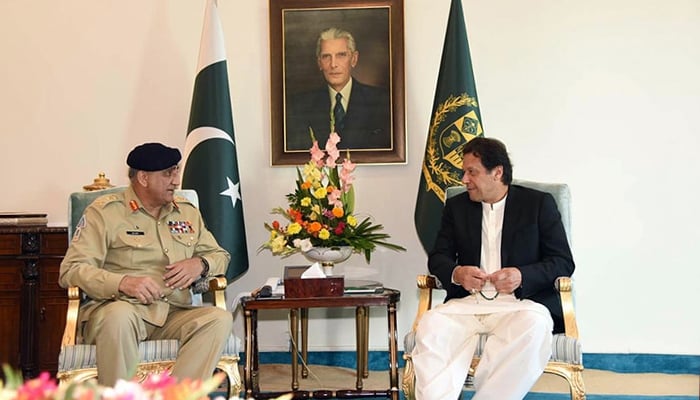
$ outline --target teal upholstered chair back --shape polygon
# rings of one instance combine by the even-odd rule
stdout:
[[[561,219],[570,245],[571,245],[571,216],[570,212],[571,200],[571,196],[569,186],[563,183],[553,183],[537,182],[525,180],[514,179],[512,184],[518,185],[538,190],[549,193],[553,196],[561,215]],[[448,187],[446,193],[446,198],[450,198],[458,194],[467,191],[464,185]]]
[[[93,191],[77,192],[71,193],[68,204],[68,216],[70,220],[68,222],[68,236],[70,241],[77,225],[85,209],[89,205],[96,199],[101,196],[114,193],[119,193],[125,191],[127,186],[120,186],[107,189]],[[199,205],[197,192],[195,190],[187,189],[181,189],[176,191],[174,195],[186,198],[198,208]]]

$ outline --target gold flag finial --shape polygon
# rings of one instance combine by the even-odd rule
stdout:
[[[100,172],[97,178],[94,179],[92,184],[86,185],[82,188],[87,191],[92,191],[105,189],[110,188],[115,186],[110,183],[110,179],[106,178],[105,172]]]

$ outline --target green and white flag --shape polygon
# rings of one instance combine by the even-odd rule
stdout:
[[[439,229],[446,188],[452,186],[461,185],[462,169],[462,147],[472,138],[483,135],[481,119],[473,73],[461,0],[452,0],[440,67],[422,168],[414,216],[415,227],[425,252],[432,250]]]
[[[248,270],[248,259],[240,184],[225,50],[222,30],[215,0],[207,0],[196,78],[193,93],[188,130],[185,144],[184,167],[182,178],[182,187],[196,190],[199,197],[200,209],[206,224],[217,240],[231,255],[231,261],[225,274],[229,283]]]

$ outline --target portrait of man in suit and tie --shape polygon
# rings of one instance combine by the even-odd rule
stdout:
[[[303,3],[296,0],[276,0],[270,3],[271,126],[270,133],[271,165],[297,165],[308,161],[308,152],[312,145],[311,130],[323,150],[332,130],[340,135],[339,150],[350,150],[353,162],[363,164],[405,163],[406,159],[403,16],[403,0],[365,0],[361,6],[342,0],[325,0],[319,4]]]
[[[312,144],[309,128],[313,131],[315,137],[318,141],[319,147],[323,148],[331,130],[337,132],[341,138],[338,149],[388,149],[392,146],[391,123],[391,104],[389,90],[383,87],[363,83],[352,74],[360,61],[360,54],[354,37],[349,31],[336,27],[330,27],[320,32],[316,42],[316,64],[325,81],[317,87],[298,93],[287,94],[285,128],[286,150],[308,150]]]

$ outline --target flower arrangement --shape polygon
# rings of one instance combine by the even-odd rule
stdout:
[[[13,373],[9,368],[3,367],[7,382],[3,384],[0,380],[0,400],[67,400],[71,399],[118,400],[160,399],[165,400],[209,400],[208,394],[216,390],[225,377],[224,373],[217,374],[209,380],[203,381],[184,379],[180,381],[166,373],[150,375],[142,382],[119,380],[114,387],[99,386],[94,380],[70,384],[60,388],[47,372],[43,372],[36,378],[23,382],[18,373]]]
[[[6,382],[0,381],[0,400],[150,400],[154,399],[163,400],[210,400],[209,394],[215,391],[226,377],[222,372],[205,381],[185,379],[179,381],[166,373],[154,374],[150,375],[142,382],[119,380],[114,387],[99,386],[94,380],[70,384],[60,388],[47,372],[42,372],[39,377],[23,382],[20,374],[12,371],[9,367],[3,366]],[[283,395],[276,400],[290,400],[292,395]],[[237,400],[239,396],[235,393],[231,400]],[[217,396],[216,400],[225,400],[224,396]]]
[[[387,242],[389,235],[382,232],[383,226],[379,224],[373,224],[369,217],[359,220],[354,211],[354,173],[355,165],[350,159],[349,152],[344,160],[340,161],[340,153],[337,147],[341,137],[335,132],[331,133],[325,145],[325,151],[320,149],[317,141],[311,132],[313,144],[310,150],[310,161],[301,168],[297,168],[296,190],[286,195],[288,208],[276,207],[270,212],[281,216],[287,221],[281,222],[277,220],[263,224],[270,233],[269,239],[258,250],[269,249],[273,254],[284,257],[300,252],[307,252],[313,247],[336,247],[349,246],[355,252],[364,254],[366,261],[370,261],[371,254],[378,245],[398,251],[405,251],[404,247]]]

